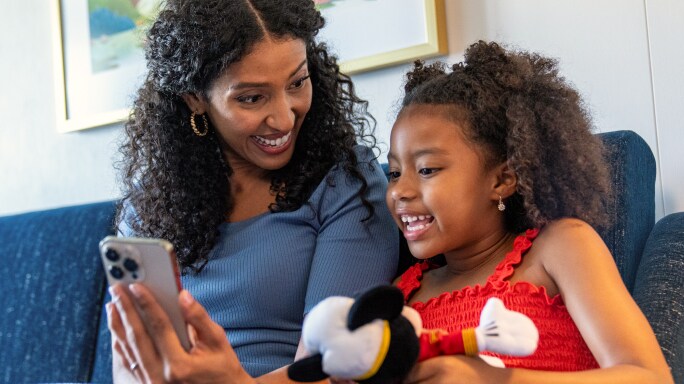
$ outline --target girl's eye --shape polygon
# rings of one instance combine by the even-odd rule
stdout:
[[[389,181],[393,181],[397,180],[400,176],[400,172],[396,171],[390,171],[388,174]]]
[[[245,96],[240,96],[236,97],[236,100],[241,103],[249,104],[253,104],[257,102],[263,98],[263,96],[261,95],[243,95]]]
[[[438,169],[436,168],[422,168],[417,172],[421,175],[424,176],[428,176],[438,171]]]
[[[302,88],[304,85],[306,81],[306,80],[310,78],[310,74],[306,76],[301,78],[292,83],[291,88],[291,89],[295,89]]]

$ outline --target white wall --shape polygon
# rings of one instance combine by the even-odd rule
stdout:
[[[579,90],[593,113],[595,124],[600,131],[631,129],[640,134],[652,148],[658,163],[656,216],[684,210],[684,182],[680,154],[684,148],[684,99],[680,95],[684,85],[684,5],[677,0],[446,0],[446,6],[450,55],[442,59],[449,61],[461,60],[465,47],[477,39],[495,40],[558,58],[562,72]],[[3,119],[0,128],[0,214],[5,214],[115,198],[118,194],[112,162],[115,157],[120,125],[66,134],[56,133],[51,48],[51,14],[44,0],[6,1],[0,19],[0,115]],[[378,119],[378,138],[387,145],[403,74],[410,66],[402,65],[353,76],[359,93],[370,101],[371,111]]]
[[[665,214],[684,210],[684,179],[676,176],[682,175],[681,154],[684,149],[684,99],[681,95],[684,84],[684,13],[684,4],[675,0],[446,0],[449,46],[449,55],[440,59],[450,62],[459,61],[466,47],[478,39],[499,41],[521,49],[535,51],[559,59],[562,74],[579,90],[592,113],[597,131],[633,130],[642,136],[654,152],[658,166],[656,185],[656,214],[658,218]],[[353,76],[360,94],[370,100],[371,110],[378,120],[377,134],[383,142],[389,143],[389,133],[401,92],[402,75],[410,66],[404,65]]]
[[[0,215],[9,213],[112,199],[117,195],[112,160],[116,151],[114,141],[120,131],[118,127],[107,127],[74,133],[62,134],[57,133],[54,101],[51,16],[50,8],[45,0],[24,0],[20,1],[3,1],[3,10],[0,14],[0,117]]]

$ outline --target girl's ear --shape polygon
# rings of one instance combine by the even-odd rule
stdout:
[[[181,95],[189,109],[196,114],[201,115],[205,113],[207,108],[206,107],[206,101],[201,97],[194,93],[186,93]]]
[[[499,197],[506,198],[512,195],[516,191],[517,183],[517,176],[511,167],[510,169],[507,161],[497,165],[494,169],[493,174],[495,178],[495,182],[493,188],[496,195],[495,198],[498,199]]]

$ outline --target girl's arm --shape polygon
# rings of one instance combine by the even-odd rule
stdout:
[[[491,382],[504,383],[633,383],[637,384],[654,383],[672,384],[673,380],[665,359],[649,324],[625,287],[611,254],[597,233],[585,222],[574,219],[563,219],[546,226],[534,243],[535,252],[540,255],[544,268],[557,286],[571,316],[601,368],[578,372],[554,372],[519,369],[494,368],[477,359],[460,356],[448,356],[431,359],[415,367],[407,383],[487,383]]]

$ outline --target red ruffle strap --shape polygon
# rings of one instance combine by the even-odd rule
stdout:
[[[424,271],[430,268],[430,263],[424,261],[413,265],[404,272],[396,286],[400,289],[404,296],[405,301],[407,302],[413,293],[419,288],[420,288],[422,276]]]
[[[532,246],[532,242],[537,236],[540,230],[536,228],[526,230],[524,234],[517,237],[514,241],[512,250],[506,254],[504,259],[496,268],[493,274],[488,279],[495,287],[499,288],[502,283],[514,273],[515,267],[521,263],[523,254]]]

